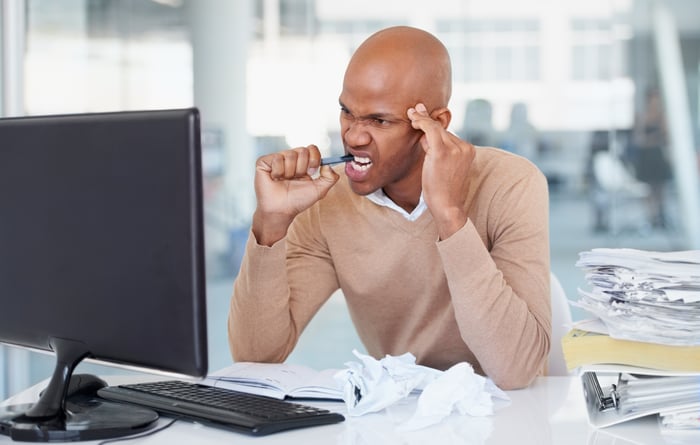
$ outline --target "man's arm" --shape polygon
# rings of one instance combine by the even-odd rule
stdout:
[[[237,361],[282,362],[291,353],[304,329],[319,309],[339,286],[333,262],[324,239],[320,234],[318,208],[313,207],[298,216],[289,230],[289,235],[271,247],[261,246],[250,234],[240,272],[235,281],[229,316],[229,343],[233,358]]]
[[[313,178],[308,174],[318,169],[320,162],[320,153],[314,145],[263,156],[256,163],[255,186],[257,205],[241,268],[235,282],[229,315],[229,343],[234,360],[273,362],[283,361],[292,350],[304,326],[322,303],[312,298],[295,298],[289,284],[287,266],[287,234],[298,215],[323,198],[340,177],[328,166],[321,166],[319,176]],[[309,282],[308,295],[323,295],[313,290],[314,282]]]
[[[488,217],[488,239],[483,241],[471,220],[452,237],[437,243],[445,271],[459,329],[463,339],[478,359],[484,372],[504,389],[526,387],[543,369],[550,348],[551,320],[547,184],[544,176],[538,173],[524,177],[493,197]]]
[[[282,362],[290,353],[294,345],[288,339],[297,337],[289,312],[289,287],[287,281],[285,266],[286,240],[281,240],[270,247],[258,244],[251,230],[238,276],[234,283],[234,289],[230,304],[228,323],[229,346],[234,361]],[[274,325],[282,335],[271,335],[269,329]]]
[[[468,215],[469,186],[476,147],[446,130],[450,112],[446,109],[430,112],[420,103],[406,112],[414,127],[424,132],[420,142],[426,154],[422,174],[422,187],[426,203],[435,221],[441,241],[438,246],[448,282],[458,325],[463,340],[474,353],[485,373],[503,388],[523,387],[530,383],[542,368],[549,350],[551,326],[549,283],[548,195],[545,177],[524,159],[519,169],[492,172],[495,181],[502,181],[502,186],[489,197],[488,220],[482,225],[488,233],[483,240]]]

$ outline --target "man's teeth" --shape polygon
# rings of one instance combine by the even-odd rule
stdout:
[[[354,158],[354,162],[362,164],[367,164],[371,162],[371,160],[367,157],[363,157],[355,156]]]
[[[352,167],[356,170],[362,171],[366,170],[370,167],[371,163],[371,159],[367,157],[363,157],[355,156],[353,160],[353,162],[351,162]]]

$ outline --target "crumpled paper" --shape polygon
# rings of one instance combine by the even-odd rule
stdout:
[[[459,414],[479,417],[492,415],[494,410],[493,396],[509,401],[508,396],[494,384],[484,377],[475,373],[471,365],[465,362],[461,362],[450,368],[428,385],[424,389],[417,401],[417,408],[413,416],[398,427],[399,430],[408,431],[420,429],[439,422],[456,410]]]
[[[508,401],[509,397],[490,380],[474,373],[472,366],[466,362],[458,363],[446,371],[442,371],[415,364],[415,356],[409,353],[398,356],[386,356],[379,361],[354,349],[353,353],[361,362],[346,362],[347,368],[336,373],[334,377],[343,389],[343,397],[350,416],[358,416],[379,411],[405,398],[414,391],[421,391],[413,416],[398,426],[399,430],[412,431],[436,424],[456,410],[460,415],[485,416],[493,414],[493,397]]]
[[[350,415],[357,416],[379,411],[408,396],[413,390],[420,389],[439,375],[440,371],[415,364],[415,357],[409,353],[398,356],[387,356],[380,360],[353,350],[353,353],[361,362],[346,362],[347,368],[336,373],[334,377],[343,389],[343,397]]]

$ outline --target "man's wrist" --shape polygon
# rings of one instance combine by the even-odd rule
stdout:
[[[285,237],[293,219],[286,215],[276,214],[264,214],[257,209],[253,216],[252,227],[252,231],[258,244],[270,247],[277,242]]]
[[[439,216],[432,215],[436,224],[438,235],[440,240],[445,240],[461,229],[466,224],[468,217],[466,213],[460,209],[456,209]]]

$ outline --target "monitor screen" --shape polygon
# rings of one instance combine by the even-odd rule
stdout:
[[[31,425],[23,428],[11,414],[0,413],[1,432],[49,428],[45,424],[32,425],[33,420],[65,415],[65,393],[72,370],[83,358],[197,377],[207,375],[207,348],[199,112],[195,108],[25,117],[0,119],[0,343],[48,351],[57,356],[56,372],[39,402],[21,417]],[[76,440],[64,431],[53,434],[42,432],[49,439]],[[79,438],[95,438],[84,432]]]

